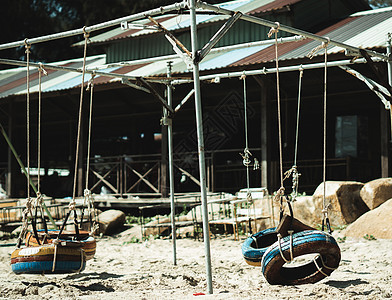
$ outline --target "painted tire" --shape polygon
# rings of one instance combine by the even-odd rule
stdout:
[[[278,240],[276,231],[276,227],[272,227],[274,228],[269,228],[254,234],[246,239],[241,248],[243,256],[247,264],[254,266],[261,266],[261,261],[264,254],[268,248],[270,246]]]
[[[82,248],[85,252],[87,260],[92,259],[94,257],[96,250],[96,241],[94,237],[89,236],[89,232],[85,231],[80,231],[80,238],[82,239],[76,242],[82,244]],[[69,244],[75,242],[75,240],[71,239],[75,237],[75,233],[71,231],[64,231],[60,237],[60,241],[65,242]],[[36,239],[30,231],[26,236],[25,243],[27,247],[35,246],[39,246]],[[48,230],[50,238],[46,239],[45,244],[52,244],[53,240],[57,237],[59,230]],[[43,230],[39,230],[38,233],[41,242],[43,240],[44,232]]]
[[[34,274],[38,273],[40,274],[44,273],[48,274],[55,273],[72,273],[84,271],[86,264],[86,256],[83,250],[79,247],[65,247],[58,245],[57,249],[55,266],[55,270],[52,272],[55,250],[56,247],[52,244],[48,245],[44,245],[36,247],[28,247],[15,250],[11,256],[11,263],[12,271],[17,274],[26,273]]]
[[[319,254],[313,261],[293,267],[284,266],[285,262],[280,253],[279,246],[279,241],[270,246],[264,255],[261,263],[262,267],[262,272],[268,283],[272,284],[289,285],[296,285],[317,282],[330,275],[339,265],[341,257],[340,249],[335,239],[329,234],[321,231],[313,230],[309,230],[293,234],[293,256],[294,258],[308,254]],[[286,236],[280,240],[283,255],[287,260],[290,256],[290,236]]]

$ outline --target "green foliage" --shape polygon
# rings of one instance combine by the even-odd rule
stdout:
[[[365,239],[371,241],[372,240],[376,240],[376,238],[372,235],[366,234],[362,237]]]
[[[343,238],[339,237],[338,236],[337,241],[340,243],[344,243],[346,241],[346,237],[341,237]]]
[[[368,1],[370,6],[374,8],[378,8],[392,6],[392,0],[370,0]]]

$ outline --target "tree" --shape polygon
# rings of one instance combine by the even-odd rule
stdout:
[[[392,6],[392,0],[369,0],[369,5],[374,8],[378,8]]]
[[[2,28],[2,33],[0,36],[0,43],[6,43],[63,31],[80,28],[143,11],[174,3],[179,1],[173,0],[109,0],[19,0],[2,0],[3,9],[0,10],[0,28]],[[32,45],[31,57],[32,61],[49,62],[63,60],[71,58],[80,57],[81,53],[79,48],[71,47],[72,44],[82,39],[82,35],[38,44]],[[25,50],[23,46],[16,49],[0,50],[0,57],[23,60],[25,56]],[[95,47],[90,47],[88,55],[92,55],[102,53],[102,49]],[[217,3],[222,2],[221,0],[213,0],[208,3]],[[9,66],[0,65],[0,69],[9,68]],[[99,34],[94,31],[94,35]]]

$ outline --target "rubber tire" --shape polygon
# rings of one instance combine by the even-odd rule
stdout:
[[[262,272],[268,283],[275,285],[295,285],[318,282],[326,277],[323,273],[329,276],[339,265],[341,258],[341,254],[340,249],[335,239],[329,234],[325,232],[314,230],[309,230],[293,234],[293,258],[304,255],[317,253],[319,256],[316,261],[322,272],[319,271],[316,265],[313,261],[294,267],[285,267],[285,262],[280,253],[279,246],[279,241],[270,246],[263,256],[262,263]],[[290,258],[290,236],[286,236],[281,241],[281,246],[283,254],[286,259]]]
[[[36,247],[28,247],[14,250],[11,256],[11,263],[12,271],[17,274],[25,273],[32,274],[37,274],[70,273],[80,272],[84,270],[86,265],[86,256],[84,252],[81,248],[71,247],[64,247],[58,246],[56,257],[56,263],[54,273],[52,270],[55,250],[55,246],[51,244],[52,245],[44,245]]]
[[[93,258],[96,252],[96,241],[94,237],[90,236],[87,231],[80,231],[80,236],[81,240],[77,241],[82,244],[82,248],[85,252],[86,256],[86,260],[89,260]],[[25,243],[27,247],[33,246],[34,247],[39,246],[36,239],[31,232],[28,232],[26,236]],[[60,237],[60,241],[64,241],[72,243],[75,240],[71,239],[76,236],[74,232],[64,231]],[[49,229],[48,231],[50,238],[46,240],[45,244],[51,244],[58,234],[59,230]],[[43,234],[44,230],[38,230],[38,234]]]
[[[260,267],[262,258],[264,254],[268,248],[270,246],[278,240],[276,231],[276,227],[272,227],[274,228],[269,228],[254,234],[250,237],[245,240],[241,247],[243,256],[247,264],[254,266]],[[257,241],[257,244],[254,239],[254,237]]]

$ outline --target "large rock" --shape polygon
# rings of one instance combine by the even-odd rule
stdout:
[[[113,210],[108,210],[103,212],[98,216],[99,228],[99,232],[103,234],[109,234],[114,232],[123,226],[125,222],[126,218],[125,214],[121,211],[112,209]]]
[[[360,195],[363,200],[369,208],[369,209],[373,209],[379,206],[392,197],[392,178],[381,178],[369,182],[364,185],[360,191]]]
[[[329,217],[331,224],[335,226],[340,225],[345,225],[353,222],[364,213],[366,213],[369,209],[360,196],[360,191],[364,184],[357,182],[333,181],[326,181],[326,203],[329,204]],[[315,203],[316,211],[322,212],[323,208],[324,183],[321,183],[316,190],[313,196],[313,202]],[[321,223],[322,215],[320,215],[319,224]]]
[[[360,217],[353,223],[349,225],[343,233],[345,235],[351,237],[355,237],[359,238],[363,237],[367,235],[371,236],[371,235],[378,239],[392,239],[392,230],[390,226],[392,222],[392,198],[375,209],[366,213]]]

